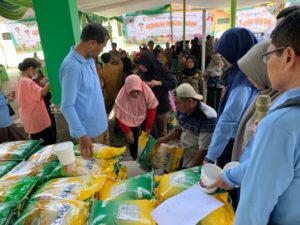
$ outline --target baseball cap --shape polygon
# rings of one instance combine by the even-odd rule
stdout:
[[[174,93],[175,96],[183,98],[193,98],[198,100],[202,100],[203,98],[203,96],[199,94],[197,94],[193,87],[189,84],[188,83],[184,83],[177,87],[177,88]]]

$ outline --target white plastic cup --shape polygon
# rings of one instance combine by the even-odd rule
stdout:
[[[230,162],[225,165],[223,169],[223,172],[225,172],[230,169],[232,169],[240,165],[240,163],[236,161],[232,161],[234,162]]]
[[[202,190],[206,193],[210,194],[216,191],[217,189],[217,187],[209,189],[207,189],[207,186],[209,186],[215,183],[217,178],[222,174],[222,169],[216,165],[214,164],[204,164],[206,165],[202,166],[201,173],[200,186]]]
[[[74,161],[75,163],[75,157],[74,148],[73,150],[74,144],[71,142],[64,142],[62,143],[56,144],[54,147],[54,151],[56,154],[58,158],[58,159],[62,166],[66,166],[72,164]]]

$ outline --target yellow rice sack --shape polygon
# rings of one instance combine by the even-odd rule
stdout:
[[[58,162],[54,161],[39,165],[36,165],[35,163],[28,161],[23,161],[14,167],[11,171],[6,174],[1,178],[0,177],[0,181],[14,180],[18,180],[29,176],[36,176],[42,180],[43,179],[54,169]]]
[[[49,179],[63,177],[73,177],[77,176],[96,175],[107,175],[112,178],[115,178],[115,167],[117,163],[117,159],[105,160],[91,158],[89,159],[84,159],[80,157],[76,157],[75,161],[73,164],[64,167],[59,164],[52,172],[48,177]]]
[[[156,225],[156,224],[151,215],[151,211],[160,203],[156,200],[110,200],[108,201],[96,201],[93,206],[91,211],[91,215],[89,217],[89,224],[92,225],[105,225],[103,224],[110,225]]]
[[[233,225],[234,221],[234,210],[231,204],[228,200],[228,192],[224,192],[226,193],[215,194],[212,196],[224,203],[225,204],[221,207],[214,211],[199,222],[197,225]]]
[[[106,181],[106,176],[85,176],[81,177],[59,178],[51,180],[46,183],[35,192],[30,200],[61,200],[65,199],[72,200],[79,200],[83,201],[91,197],[98,191],[103,187]]]
[[[101,144],[94,144],[93,153],[92,152],[92,157],[98,159],[106,159],[104,160],[115,158],[125,153],[126,149],[126,147],[117,148],[117,147],[106,146]]]
[[[85,202],[73,200],[53,200],[51,201],[31,201],[17,221],[13,224],[18,225],[76,225],[86,225],[89,207],[89,204]]]

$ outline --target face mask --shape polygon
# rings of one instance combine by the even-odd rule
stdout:
[[[37,73],[32,76],[32,80],[36,80],[38,78],[38,74]]]

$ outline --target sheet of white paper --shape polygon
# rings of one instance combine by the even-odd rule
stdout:
[[[213,211],[222,206],[224,204],[211,196],[201,191],[198,184],[197,184],[183,192],[165,201],[150,213],[155,221],[156,221],[158,225],[194,225],[198,223],[201,219],[205,217]]]

